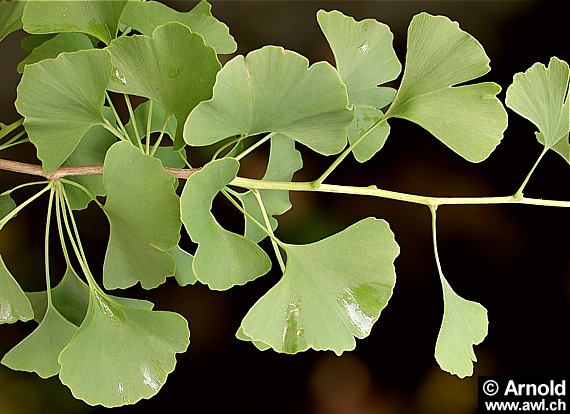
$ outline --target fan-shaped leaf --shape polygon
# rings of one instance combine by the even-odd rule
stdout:
[[[89,49],[93,48],[93,44],[87,35],[80,33],[61,33],[47,40],[34,48],[28,56],[18,64],[17,69],[18,73],[22,73],[26,65],[38,62],[50,58],[54,58],[63,52],[72,52]]]
[[[264,175],[263,180],[267,181],[290,182],[295,172],[301,169],[303,164],[300,152],[296,150],[294,141],[285,135],[279,134],[271,138],[271,147],[268,165]],[[280,215],[288,211],[291,207],[288,191],[270,190],[259,190],[265,209],[270,221],[273,231],[277,228],[279,222],[272,216]],[[255,196],[250,190],[240,195],[240,199],[244,209],[260,223],[264,223],[263,213]],[[259,242],[267,236],[261,229],[246,216],[245,219],[245,237],[255,242]]]
[[[230,34],[227,26],[211,15],[211,5],[206,1],[200,1],[190,12],[179,12],[161,3],[153,1],[147,1],[143,2],[131,1],[127,5],[121,17],[122,22],[144,34],[151,35],[154,29],[159,26],[171,22],[179,22],[189,27],[194,32],[203,36],[206,44],[213,47],[218,54],[226,54],[235,52],[238,47],[234,39]]]
[[[183,146],[182,131],[184,123],[189,113],[199,102],[210,98],[217,73],[221,66],[217,59],[214,49],[204,44],[204,40],[200,35],[191,32],[187,26],[179,23],[169,23],[156,28],[151,37],[143,36],[122,37],[112,42],[108,49],[111,53],[115,73],[108,88],[117,92],[147,97],[159,103],[165,111],[167,117],[175,116],[178,122],[177,142],[175,146],[178,150]]]
[[[382,149],[390,133],[390,126],[386,120],[369,131],[367,137],[362,140],[352,151],[356,160],[362,163],[367,161],[373,157],[376,153]],[[348,137],[350,144],[354,144],[359,138],[384,117],[383,112],[376,108],[368,106],[355,106],[354,110],[355,112],[354,120],[348,129]]]
[[[86,50],[72,53],[63,53],[54,59],[48,59],[26,67],[18,89],[18,97],[16,101],[16,108],[25,118],[24,124],[31,142],[36,146],[38,155],[46,171],[52,171],[58,168],[72,153],[85,135],[93,126],[105,124],[102,109],[105,96],[105,89],[109,81],[111,70],[109,52],[102,50]]]
[[[77,330],[77,327],[62,316],[53,306],[49,306],[43,319],[37,328],[28,336],[8,352],[1,361],[2,364],[14,370],[33,372],[37,373],[41,378],[48,378],[58,374],[60,367],[58,360],[59,355],[63,349],[69,342],[71,338]]]
[[[568,90],[570,79],[570,70],[567,63],[553,56],[547,67],[540,63],[536,63],[524,73],[517,73],[514,77],[513,82],[507,90],[506,97],[506,105],[515,112],[532,122],[539,129],[544,146],[551,148],[563,137],[567,135],[570,130],[570,101],[568,97]]]
[[[196,283],[197,279],[193,271],[193,256],[182,249],[178,246],[170,252],[176,263],[176,271],[174,275],[177,282],[180,286],[192,285]]]
[[[242,322],[240,335],[258,343],[258,348],[268,346],[277,351],[291,354],[304,351],[310,348],[317,350],[332,350],[339,355],[343,352],[355,348],[355,338],[363,338],[369,335],[373,325],[390,299],[395,282],[394,261],[400,250],[386,221],[367,218],[334,235],[315,243],[304,245],[285,245],[287,260],[285,272],[282,279],[252,307]]]
[[[211,145],[228,137],[240,134],[251,135],[267,132],[280,132],[322,154],[328,155],[337,153],[343,149],[346,144],[346,128],[353,118],[347,106],[348,102],[345,87],[336,71],[327,62],[319,62],[310,67],[307,59],[296,53],[273,46],[268,46],[250,53],[245,57],[241,55],[227,62],[217,77],[213,99],[201,103],[189,114],[184,131],[184,138],[188,144],[196,146]]]
[[[1,41],[10,34],[22,28],[22,14],[26,1],[18,0],[12,0],[10,1],[0,1],[0,41]]]
[[[487,310],[478,303],[466,300],[457,295],[442,275],[441,279],[444,298],[444,316],[436,344],[435,355],[437,361],[442,369],[461,378],[473,375],[473,362],[477,360],[472,346],[481,343],[486,336],[488,327]]]
[[[0,195],[0,220],[6,216],[9,213],[16,207],[16,205],[12,198],[8,195]]]
[[[458,24],[443,16],[434,16],[422,12],[412,19],[408,31],[406,63],[402,82],[395,99],[386,116],[406,119],[422,126],[447,146],[464,158],[472,162],[479,162],[487,158],[500,142],[507,125],[507,115],[502,105],[496,96],[500,91],[499,85],[488,82],[468,85],[454,86],[477,78],[487,73],[490,69],[485,51],[475,38],[460,29]]]
[[[17,282],[13,277],[7,268],[1,256],[0,257],[0,324],[13,323],[19,320],[25,322],[33,319],[34,315],[33,310],[29,301]]]
[[[167,252],[177,247],[181,225],[180,220],[179,200],[174,189],[174,178],[164,170],[160,161],[142,153],[128,142],[119,142],[112,146],[105,159],[103,176],[108,199],[105,208],[110,224],[110,238],[104,265],[104,284],[108,289],[130,287],[140,281],[143,288],[147,289],[156,287],[165,281],[167,276],[175,274],[175,261]]]
[[[552,147],[552,149],[566,160],[570,165],[570,148],[569,135],[567,135],[561,139],[555,144]],[[540,133],[536,133],[537,138],[540,143],[545,144],[544,139]],[[1,214],[0,217],[1,219]]]
[[[239,168],[239,164],[235,159],[225,158],[208,163],[198,172],[192,175],[187,181],[181,197],[181,217],[186,229],[192,240],[199,245],[194,257],[193,266],[194,274],[199,281],[208,285],[211,289],[218,290],[228,289],[235,285],[242,285],[267,273],[271,267],[271,263],[267,255],[257,244],[242,236],[223,229],[211,213],[212,204],[215,197],[223,188],[235,178]]]
[[[176,363],[175,353],[185,352],[189,343],[189,332],[186,320],[176,313],[142,310],[120,304],[100,292],[91,290],[89,307],[86,318],[68,346],[60,354],[59,361],[61,365],[60,380],[70,388],[74,396],[91,405],[102,405],[106,407],[115,407],[127,404],[133,404],[144,398],[149,398],[157,393],[164,384],[168,374],[173,371]]]
[[[87,33],[108,44],[117,35],[119,19],[128,0],[36,0],[28,2],[24,10],[22,21],[26,32],[36,34],[71,32]]]

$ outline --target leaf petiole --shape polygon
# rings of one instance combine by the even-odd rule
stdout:
[[[526,177],[514,196],[517,200],[523,198],[523,192],[531,177],[534,172],[540,163],[542,159],[546,153],[548,151],[549,147],[545,147],[539,156],[537,160]]]
[[[141,139],[138,128],[135,115],[128,95],[127,94],[123,94],[129,113],[130,119],[132,120],[133,126],[135,132],[135,136],[139,149],[144,152]]]
[[[44,248],[45,260],[45,268],[46,290],[47,295],[48,309],[52,306],[51,287],[50,271],[49,260],[49,241],[51,221],[55,191],[53,184],[50,185],[51,190],[48,204],[46,224],[45,233]]]
[[[50,190],[52,184],[50,183],[43,189],[25,201],[10,212],[4,218],[0,220],[0,231],[5,225],[5,224],[13,218],[28,205],[30,204],[38,198],[45,193]]]
[[[46,181],[36,181],[34,182],[30,182],[19,185],[15,187],[0,194],[0,196],[4,196],[9,195],[13,192],[19,190],[19,189],[31,186],[42,184],[46,184]]]
[[[249,154],[262,145],[266,142],[271,139],[271,137],[275,135],[275,133],[270,133],[249,147],[237,156],[234,158],[239,161],[240,160]]]
[[[255,197],[257,201],[263,216],[267,232],[274,236],[270,221],[262,199],[261,195],[259,191],[255,189],[251,190]],[[285,273],[285,263],[279,247],[273,238],[271,238],[271,242],[277,259],[282,272]]]
[[[77,188],[83,192],[94,201],[95,201],[100,208],[103,209],[103,206],[92,192],[90,191],[84,186],[74,181],[63,178],[59,180],[63,183],[73,186]]]
[[[114,115],[118,125],[123,134],[125,138],[129,139],[132,143],[133,140],[129,135],[112,101],[107,91],[105,91],[105,93],[106,99]],[[108,123],[107,119],[105,123]]]

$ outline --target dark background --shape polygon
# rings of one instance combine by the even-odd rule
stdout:
[[[352,196],[296,193],[292,195],[293,210],[281,217],[278,235],[287,242],[311,242],[331,234],[369,215],[385,219],[391,224],[402,251],[396,262],[398,277],[395,293],[369,338],[358,342],[357,350],[336,358],[332,353],[310,351],[294,356],[258,351],[250,344],[236,340],[233,335],[250,306],[280,278],[277,272],[225,293],[213,292],[202,286],[179,288],[172,280],[155,290],[130,289],[127,294],[155,301],[157,309],[178,311],[189,320],[193,337],[188,353],[178,357],[179,364],[158,396],[133,406],[115,410],[119,413],[151,412],[170,407],[172,412],[361,414],[424,413],[474,413],[476,409],[476,375],[568,375],[570,342],[567,335],[570,298],[569,210],[529,206],[450,206],[439,209],[440,255],[446,276],[460,296],[481,302],[489,311],[489,336],[476,350],[478,358],[473,379],[460,380],[440,371],[432,355],[443,311],[440,285],[432,253],[428,208],[393,201]],[[421,11],[450,16],[482,43],[491,59],[492,71],[482,79],[495,81],[502,86],[501,100],[514,74],[555,55],[569,62],[568,20],[561,1],[449,1],[445,2],[393,1],[342,2],[214,1],[214,14],[229,25],[242,54],[266,44],[278,44],[306,55],[312,61],[333,58],[314,18],[318,8],[337,9],[358,19],[372,17],[389,25],[395,35],[395,48],[403,64],[405,56],[406,27],[413,15]],[[384,149],[368,163],[361,166],[349,156],[328,182],[356,185],[376,184],[383,188],[426,195],[455,196],[509,195],[517,189],[541,151],[531,123],[509,112],[509,128],[502,143],[488,160],[480,165],[466,162],[420,128],[404,121],[392,120],[392,134]],[[44,381],[31,374],[17,373],[0,366],[0,414],[103,412],[73,400],[69,391],[56,378]],[[43,290],[42,240],[45,216],[43,203],[36,203],[0,233],[0,253],[26,290]],[[547,154],[526,189],[527,196],[570,200],[570,168],[557,154]],[[25,55],[19,48],[20,32],[0,43],[1,120],[6,123],[18,119],[13,106],[18,76],[14,68]],[[81,231],[93,267],[100,270],[108,233],[107,224],[95,206],[79,214]],[[0,356],[32,330],[34,323],[0,327]],[[303,149],[305,167],[294,179],[314,180],[332,161]],[[263,151],[248,158],[242,174],[261,176],[266,161]],[[34,161],[33,148],[18,147],[0,154],[4,158]],[[0,171],[0,191],[30,178]],[[240,214],[222,205],[223,222],[239,229]],[[188,10],[192,3],[179,1],[171,4],[179,10]],[[21,202],[26,196],[25,190],[16,197]],[[63,265],[56,256],[55,267]]]

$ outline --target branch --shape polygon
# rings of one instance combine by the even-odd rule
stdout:
[[[90,166],[68,167],[62,167],[50,173],[45,172],[40,166],[31,164],[8,160],[0,159],[0,170],[10,171],[17,173],[43,177],[51,181],[55,181],[61,178],[72,176],[101,175],[103,172],[103,166]],[[187,169],[180,169],[165,167],[166,171],[170,173],[173,176],[180,179],[186,179],[196,172],[200,170],[200,168]]]

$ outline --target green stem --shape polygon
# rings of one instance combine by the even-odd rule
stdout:
[[[429,206],[431,214],[432,230],[432,235],[433,247],[434,255],[440,279],[443,284],[444,277],[440,261],[437,244],[437,227],[436,222],[437,210],[437,206]]]
[[[7,125],[1,124],[3,125],[0,129],[0,140],[22,125],[23,125],[24,119],[25,118],[20,118],[20,119],[16,121],[11,124]]]
[[[162,129],[158,138],[151,151],[150,155],[154,157],[155,154],[163,138],[167,124],[170,118],[170,116],[166,116],[165,114],[165,120]]]
[[[283,243],[278,239],[270,232],[265,228],[265,226],[258,221],[250,214],[226,191],[222,190],[221,192],[237,209],[261,229],[265,233],[273,240],[277,243],[282,247],[284,247]]]
[[[4,218],[0,220],[0,231],[5,225],[5,224],[13,218],[28,205],[30,204],[42,195],[48,191],[49,191],[52,185],[50,184],[43,189],[28,199],[18,206],[4,217]]]
[[[46,222],[44,247],[45,261],[45,267],[46,289],[48,305],[48,312],[51,305],[52,307],[51,288],[50,268],[49,261],[49,249],[50,229],[52,212],[55,190],[52,183],[50,186],[51,190],[48,204],[47,217]]]
[[[375,129],[382,124],[387,120],[386,115],[372,125],[353,143],[344,150],[338,157],[327,169],[321,176],[311,184],[315,187],[319,187],[324,181],[357,146]]]
[[[271,133],[269,134],[268,134],[260,140],[255,143],[249,147],[237,156],[234,158],[238,161],[248,155],[266,142],[273,136],[275,135],[275,133]]]
[[[118,113],[113,104],[108,92],[105,92],[105,94],[106,98],[118,124],[120,129],[124,135],[124,137],[128,139],[132,142],[133,141],[132,139],[127,132],[125,127]]]
[[[285,263],[278,245],[277,244],[274,239],[275,238],[274,233],[272,229],[271,223],[267,214],[261,195],[258,190],[254,189],[253,188],[252,192],[257,200],[259,206],[264,220],[267,232],[274,236],[270,239],[277,259],[282,272],[285,273]]]
[[[0,194],[0,196],[4,196],[9,195],[13,192],[19,190],[19,189],[31,186],[42,184],[46,184],[46,181],[37,181],[35,182],[30,182],[19,185],[15,187]]]
[[[0,146],[0,151],[22,144],[30,142],[28,138],[18,141]]]
[[[62,252],[64,256],[67,267],[72,269],[71,261],[69,257],[69,253],[68,253],[64,235],[62,221],[61,222],[62,209],[61,198],[58,192],[58,196],[56,198],[56,218],[59,236]]]
[[[87,189],[87,188],[80,184],[71,180],[66,179],[62,178],[60,181],[66,184],[73,186],[77,188],[83,192],[94,201],[96,202],[98,206],[102,209],[104,208],[103,206],[92,192]]]
[[[128,110],[130,118],[132,122],[135,133],[135,137],[137,141],[137,144],[140,150],[144,152],[140,135],[139,133],[135,115],[128,95],[127,94],[123,94]]]
[[[151,99],[149,102],[149,107],[147,115],[146,136],[145,135],[146,150],[146,154],[149,155],[150,153],[151,128],[151,127],[153,111],[153,102]]]
[[[184,149],[178,152],[178,153],[180,157],[184,162],[185,166],[191,169],[193,168],[185,156],[183,156],[182,152]]]
[[[117,129],[113,127],[109,121],[105,119],[105,123],[101,125],[104,127],[102,128],[104,128],[110,132],[122,141],[126,141],[128,139],[120,133]]]
[[[211,161],[217,159],[220,154],[225,150],[233,145],[237,145],[240,142],[247,138],[249,136],[241,135],[220,147],[214,154],[211,159]]]
[[[3,144],[1,145],[4,146],[11,144],[15,142],[19,139],[25,135],[26,135],[26,131],[24,130],[15,135]]]
[[[370,196],[401,201],[430,206],[431,205],[470,205],[493,204],[518,204],[537,205],[557,207],[570,207],[570,201],[546,200],[512,196],[490,197],[433,197],[410,194],[380,189],[375,186],[363,187],[322,184],[318,187],[314,186],[313,182],[276,182],[237,177],[228,184],[247,189],[265,189],[274,190],[320,192]]]
[[[100,290],[90,271],[86,257],[80,238],[76,223],[63,185],[59,187],[60,192],[59,194],[61,202],[64,207],[63,212],[63,218],[65,227],[73,249],[80,266],[81,267],[91,289],[96,289]],[[71,221],[71,227],[68,218],[68,214]]]
[[[548,150],[550,148],[546,147],[543,150],[535,163],[519,188],[515,194],[516,199],[517,198],[522,198],[523,196],[523,192],[531,177],[534,172],[540,163],[542,159]]]

